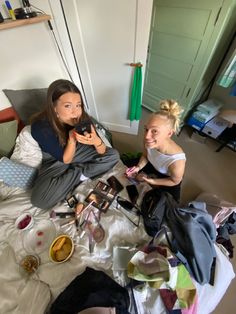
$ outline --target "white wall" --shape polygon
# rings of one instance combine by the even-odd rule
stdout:
[[[24,89],[48,87],[49,84],[54,80],[60,78],[64,78],[68,79],[68,77],[53,38],[47,22],[41,22],[35,24],[22,26],[4,30],[0,30],[0,41],[1,45],[0,56],[0,110],[9,107],[10,104],[7,98],[2,91],[2,89]],[[33,0],[29,2],[51,15],[51,11],[49,6],[48,1]],[[20,0],[11,1],[10,1],[13,8],[20,7]],[[4,0],[0,0],[0,10],[5,18],[6,14],[3,9]]]

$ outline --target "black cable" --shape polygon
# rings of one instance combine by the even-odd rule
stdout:
[[[86,96],[80,73],[78,63],[77,64],[74,48],[72,42],[72,41],[69,30],[67,20],[65,14],[64,8],[62,2],[62,0],[60,0],[61,7],[65,23],[67,31],[68,36],[70,43],[73,55],[76,66],[80,81],[83,92],[83,93],[85,100],[85,105],[87,108],[88,111],[89,109],[88,102]]]
[[[71,80],[73,83],[73,81],[72,77],[68,68],[64,57],[61,50],[56,38],[52,25],[49,19],[48,22],[47,20],[50,29],[52,33],[57,46],[59,52],[64,65]]]
[[[67,31],[68,36],[70,43],[73,55],[77,70],[81,85],[83,93],[85,100],[85,107],[86,105],[88,112],[89,110],[88,102],[87,100],[84,88],[77,61],[76,60],[75,54],[72,42],[69,31],[68,25],[65,14],[64,8],[61,0],[60,1],[61,7],[65,23]],[[59,52],[64,65],[69,76],[71,81],[74,83],[74,82],[71,75],[62,52],[59,45],[56,37],[51,23],[49,19],[48,22],[47,20],[50,30],[51,30],[55,41]],[[30,4],[32,7],[40,11],[44,14],[46,14],[44,11],[35,6]]]
[[[30,6],[37,10],[39,10],[39,13],[45,14],[46,16],[47,13],[41,9],[31,4],[30,5]],[[37,13],[38,13],[38,12],[37,11]]]

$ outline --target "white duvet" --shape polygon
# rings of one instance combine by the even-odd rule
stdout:
[[[75,277],[84,271],[87,266],[104,271],[112,277],[113,251],[113,246],[134,246],[145,243],[150,240],[144,230],[142,222],[139,227],[135,227],[116,207],[116,200],[107,212],[101,216],[101,223],[105,231],[105,239],[100,243],[95,245],[93,254],[89,253],[88,239],[85,235],[81,240],[76,235],[76,227],[72,225],[64,230],[73,237],[75,244],[75,250],[70,260],[61,264],[56,264],[50,261],[47,249],[39,254],[41,263],[37,273],[27,277],[20,271],[19,262],[23,256],[27,254],[22,241],[25,231],[17,230],[14,224],[16,218],[23,212],[29,212],[34,216],[35,224],[49,219],[49,212],[33,207],[30,201],[30,192],[24,191],[18,188],[8,188],[1,183],[0,204],[0,314],[30,314],[42,314],[46,312],[50,304],[66,287]],[[207,314],[212,312],[223,296],[234,276],[234,272],[231,264],[223,253],[216,246],[217,258],[215,282],[214,287],[207,285],[201,286],[196,283],[199,299],[198,314]],[[30,134],[30,130],[27,126],[18,138],[15,150],[11,157],[32,166],[39,166],[41,159],[40,151]],[[134,292],[140,314],[159,314],[167,313],[156,290],[147,289],[142,292]],[[77,197],[82,201],[95,186],[98,180],[94,181],[89,180],[81,184],[75,191]],[[104,182],[113,173],[124,185],[128,184],[123,175],[125,166],[120,162],[108,173],[101,178]],[[139,185],[140,200],[147,187]],[[127,197],[126,193],[123,189],[120,196]],[[62,204],[59,209],[67,210],[66,206]],[[57,233],[62,232],[58,228]],[[59,206],[54,207],[58,210]]]

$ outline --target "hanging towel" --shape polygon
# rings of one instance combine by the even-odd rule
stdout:
[[[137,66],[136,68],[135,66],[133,81],[131,96],[130,113],[130,121],[136,120],[140,120],[141,116],[141,104],[142,84],[142,68],[141,66]]]
[[[221,74],[217,82],[217,83],[219,86],[227,88],[232,86],[235,83],[236,79],[236,48],[235,50],[227,65]]]

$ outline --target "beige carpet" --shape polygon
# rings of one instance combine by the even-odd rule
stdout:
[[[208,192],[216,195],[221,199],[236,204],[236,189],[235,185],[236,181],[236,152],[233,151],[226,147],[219,152],[215,152],[215,151],[219,145],[215,140],[209,138],[203,143],[199,142],[201,139],[192,139],[192,130],[188,127],[184,127],[178,136],[175,136],[175,140],[183,149],[186,154],[187,160],[184,178],[182,183],[181,202],[182,204],[186,204],[190,201],[195,199],[201,192]],[[120,153],[129,152],[138,152],[142,151],[144,126],[150,114],[149,110],[143,109],[142,116],[140,123],[138,135],[130,135],[116,132],[112,132],[113,136],[113,142],[114,146]],[[235,312],[236,279],[234,279],[223,299],[214,312],[214,314],[231,314]],[[236,248],[236,235],[232,235],[231,239],[235,248]],[[236,258],[234,255],[232,262],[236,271]],[[236,250],[233,252],[236,256]]]

